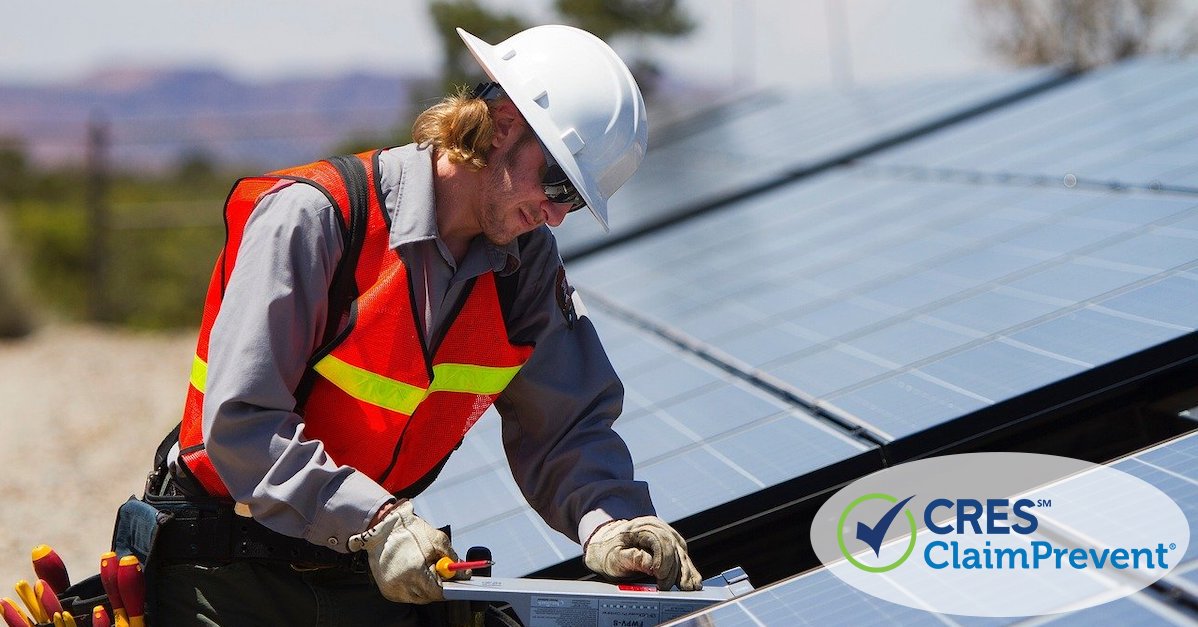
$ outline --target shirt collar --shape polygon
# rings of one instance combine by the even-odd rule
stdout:
[[[380,165],[386,210],[391,218],[389,244],[394,250],[403,245],[420,241],[437,240],[442,250],[446,248],[440,240],[436,219],[435,196],[433,186],[433,149],[429,146],[411,144],[386,151],[380,160]],[[520,254],[518,239],[503,245],[494,244],[481,235],[472,240],[466,259],[482,254],[493,271],[506,276],[520,267]]]

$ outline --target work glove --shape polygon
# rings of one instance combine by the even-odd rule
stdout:
[[[367,550],[371,572],[383,596],[391,601],[416,604],[424,604],[445,599],[441,579],[433,567],[440,558],[447,556],[456,562],[457,558],[447,535],[414,514],[411,502],[405,500],[389,512],[377,525],[362,533],[350,537],[348,546],[351,551]],[[469,571],[461,571],[454,578],[469,578]]]
[[[685,540],[666,522],[655,516],[643,516],[628,520],[612,520],[598,527],[587,541],[584,550],[584,563],[593,571],[615,578],[625,578],[643,573],[656,576],[658,590],[668,590],[675,585],[685,591],[701,589],[701,577],[688,555]]]

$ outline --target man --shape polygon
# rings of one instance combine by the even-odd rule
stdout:
[[[491,46],[459,29],[459,33],[493,82],[435,104],[414,122],[414,144],[239,181],[225,207],[229,237],[210,288],[184,420],[147,498],[150,503],[172,501],[176,519],[163,527],[151,560],[155,615],[169,624],[410,624],[419,605],[443,598],[436,560],[456,556],[446,536],[418,517],[408,499],[428,486],[465,433],[493,401],[503,418],[503,440],[514,477],[530,503],[553,528],[583,543],[587,567],[614,578],[651,574],[662,588],[698,589],[700,580],[680,535],[655,515],[645,484],[633,480],[628,449],[610,426],[622,408],[622,388],[588,319],[579,317],[549,227],[584,206],[606,228],[606,200],[632,175],[644,155],[647,133],[642,96],[625,65],[606,44],[582,30],[542,25]]]

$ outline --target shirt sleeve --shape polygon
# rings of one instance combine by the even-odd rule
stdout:
[[[520,245],[521,264],[515,297],[508,313],[509,336],[516,342],[536,342],[533,354],[495,403],[502,418],[504,447],[514,479],[530,504],[551,527],[576,541],[585,542],[591,531],[605,520],[655,514],[646,483],[633,480],[633,464],[626,444],[611,426],[622,410],[623,387],[609,361],[591,321],[584,316],[569,325],[557,298],[559,287],[568,289],[554,239],[545,227]]]
[[[293,184],[263,197],[248,220],[234,268],[210,335],[208,376],[203,411],[203,437],[211,462],[236,501],[248,505],[254,518],[272,530],[344,552],[350,535],[364,531],[376,510],[393,497],[367,476],[330,458],[319,440],[305,437],[303,419],[295,411],[295,391],[309,358],[322,339],[328,305],[328,290],[343,246],[336,211],[325,196],[309,185]]]

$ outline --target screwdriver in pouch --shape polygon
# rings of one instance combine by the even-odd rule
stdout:
[[[144,612],[145,586],[141,563],[135,555],[128,555],[120,558],[118,572],[118,583],[120,590],[121,600],[128,618],[130,627],[145,627]]]
[[[32,622],[19,607],[16,602],[10,598],[0,599],[0,614],[8,627],[31,627]]]
[[[34,586],[35,595],[48,615],[64,612],[53,587],[49,585],[44,579],[38,579]]]
[[[102,605],[96,605],[93,610],[91,623],[92,627],[111,627],[111,622],[106,608]]]
[[[15,591],[28,608],[31,615],[36,623],[41,624],[49,622],[51,617],[45,611],[33,588],[28,581],[23,579],[18,581],[15,587]]]
[[[48,545],[42,544],[35,547],[32,551],[32,561],[34,570],[38,579],[45,580],[57,594],[65,592],[70,585],[69,575],[64,563],[60,556]]]
[[[119,563],[116,553],[111,551],[101,555],[100,571],[101,581],[113,611],[113,624],[117,627],[126,627],[129,623],[122,598],[118,578]]]

